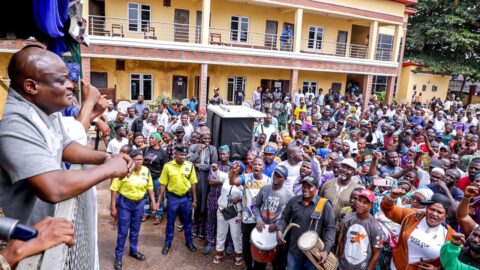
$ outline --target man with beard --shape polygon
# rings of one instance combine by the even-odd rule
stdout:
[[[319,194],[320,196],[325,198],[331,201],[334,207],[334,211],[335,217],[338,217],[341,209],[346,206],[350,205],[350,197],[351,193],[355,188],[360,187],[356,182],[352,181],[352,177],[357,167],[357,163],[351,159],[344,159],[341,164],[338,177],[324,184]]]
[[[279,165],[282,165],[286,167],[288,171],[288,175],[287,179],[284,184],[285,188],[293,192],[293,186],[295,182],[295,181],[300,175],[300,170],[301,164],[303,160],[303,155],[300,147],[293,145],[289,145],[287,148],[287,160],[280,163]]]
[[[262,153],[266,144],[267,140],[266,134],[265,133],[261,133],[258,137],[257,141],[252,143],[252,145],[251,149],[257,151],[258,153]]]
[[[277,232],[282,213],[284,210],[287,203],[294,195],[291,191],[287,190],[283,185],[288,175],[288,170],[285,166],[281,165],[275,168],[272,179],[272,184],[266,185],[261,188],[256,198],[253,211],[257,219],[256,229],[262,233],[263,229],[267,229],[271,232]],[[276,256],[272,263],[274,269],[285,269],[286,261],[284,249],[283,246],[279,246]],[[254,261],[254,269],[265,269],[266,264]]]
[[[480,157],[476,157],[471,160],[469,165],[468,168],[468,176],[461,178],[458,182],[457,187],[463,190],[473,182],[477,174],[480,173]]]
[[[271,146],[266,146],[264,149],[263,154],[263,158],[265,163],[265,167],[263,171],[263,174],[267,175],[268,177],[272,177],[272,173],[273,173],[275,167],[277,167],[278,163],[274,161],[275,157],[276,150],[275,147]]]
[[[287,260],[287,269],[315,269],[313,264],[298,247],[297,242],[298,238],[304,233],[309,230],[314,230],[318,235],[324,244],[324,248],[317,258],[320,265],[325,263],[335,241],[335,222],[333,208],[331,202],[318,196],[318,180],[314,177],[308,176],[302,179],[302,195],[295,196],[289,200],[282,215],[277,236],[279,243],[286,243],[288,251]],[[293,228],[287,235],[286,241],[282,238],[282,233],[286,228],[289,223],[299,224],[300,228]],[[322,211],[315,211],[319,202],[324,205]]]
[[[342,140],[338,138],[334,138],[331,144],[332,153],[337,153],[339,157],[343,157],[342,148]]]
[[[297,196],[302,194],[302,179],[308,176],[311,176],[312,172],[312,165],[310,161],[308,160],[306,160],[301,163],[300,172],[300,174],[298,178],[295,181],[293,185],[293,193]]]
[[[463,191],[455,186],[460,178],[460,174],[456,169],[451,169],[446,171],[444,176],[439,181],[433,182],[434,176],[436,172],[432,171],[431,176],[432,183],[426,186],[429,188],[435,193],[440,193],[448,197],[448,198],[452,198],[456,201],[460,201],[464,195]]]
[[[196,233],[199,239],[203,240],[205,235],[204,230],[206,224],[207,210],[207,199],[209,187],[208,178],[211,164],[218,162],[218,157],[217,150],[214,146],[210,145],[211,139],[211,134],[206,132],[201,134],[201,143],[197,144],[191,145],[189,149],[187,159],[195,165],[198,181],[197,187],[196,189],[198,201],[198,207],[194,217],[196,228]]]

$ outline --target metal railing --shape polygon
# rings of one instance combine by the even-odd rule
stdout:
[[[59,245],[49,249],[40,254],[26,258],[19,262],[16,270],[50,270],[54,269],[63,270],[91,270],[96,268],[96,214],[95,208],[96,206],[96,200],[93,189],[91,189],[79,195],[58,204],[55,216],[68,219],[74,223],[74,231],[75,245],[70,248],[64,244]],[[81,168],[81,166],[74,166],[77,168]]]
[[[175,42],[194,43],[201,43],[201,27],[184,24],[125,19],[91,15],[89,18],[89,34],[93,36],[100,36],[119,37],[156,40]],[[242,30],[237,30],[209,27],[208,44],[218,46],[258,49],[274,51],[293,51],[294,36],[285,36],[277,34],[261,33]],[[337,42],[319,41],[302,38],[300,52],[324,55],[364,59],[368,58],[368,45],[350,44]],[[375,53],[375,60],[384,61],[393,61],[392,50],[377,47]]]
[[[357,58],[366,59],[368,56],[368,46],[355,44],[351,44],[335,42],[319,41],[315,41],[311,39],[302,39],[302,44],[301,51],[307,53],[345,57]]]
[[[103,36],[127,38],[131,38],[155,40],[169,41],[174,42],[197,43],[201,42],[201,26],[193,26],[186,24],[159,22],[140,20],[133,20],[100,16],[91,15],[89,18],[89,34],[93,36]]]

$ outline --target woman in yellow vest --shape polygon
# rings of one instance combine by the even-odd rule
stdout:
[[[148,195],[152,203],[151,206],[152,211],[155,212],[157,207],[155,203],[152,178],[149,169],[143,165],[143,154],[141,150],[137,149],[131,152],[130,156],[136,165],[132,174],[122,179],[114,178],[110,187],[111,191],[111,214],[114,218],[118,216],[118,229],[117,246],[115,250],[115,257],[114,270],[120,270],[122,267],[122,258],[124,250],[124,245],[130,229],[130,251],[129,255],[142,262],[147,258],[137,250],[138,239],[145,202],[145,194],[148,190]]]

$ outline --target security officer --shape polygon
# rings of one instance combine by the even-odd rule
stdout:
[[[165,164],[160,177],[160,191],[159,198],[162,198],[166,189],[168,189],[167,196],[167,218],[165,245],[162,251],[162,255],[168,255],[174,235],[174,225],[177,214],[180,215],[183,222],[187,248],[194,253],[197,250],[192,241],[192,234],[191,229],[192,225],[191,214],[191,207],[196,208],[197,204],[196,191],[197,178],[193,164],[186,160],[188,149],[186,145],[177,145],[175,148],[175,159]],[[161,201],[157,201],[157,208],[160,202]]]
[[[143,165],[143,154],[141,150],[137,149],[131,152],[130,157],[134,160],[135,166],[132,174],[122,179],[114,178],[110,187],[111,191],[111,214],[114,218],[118,216],[118,229],[117,246],[115,250],[115,256],[114,269],[118,270],[122,269],[122,258],[124,250],[124,245],[130,228],[130,251],[129,255],[138,260],[143,261],[147,258],[137,250],[138,239],[145,202],[145,194],[147,190],[151,203],[152,210],[155,212],[157,208],[154,197],[152,177],[148,168]]]

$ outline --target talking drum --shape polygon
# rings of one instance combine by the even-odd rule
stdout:
[[[315,231],[307,231],[301,235],[297,242],[299,248],[309,259],[314,265],[317,269],[326,270],[332,270],[337,269],[338,265],[338,261],[336,257],[331,253],[328,254],[327,260],[322,266],[318,262],[320,256],[320,252],[324,251],[324,244]]]
[[[260,233],[256,228],[252,230],[250,239],[251,243],[251,250],[252,256],[255,261],[262,263],[266,263],[270,262],[274,260],[277,252],[277,239],[276,232],[269,232],[268,228],[264,228]]]

